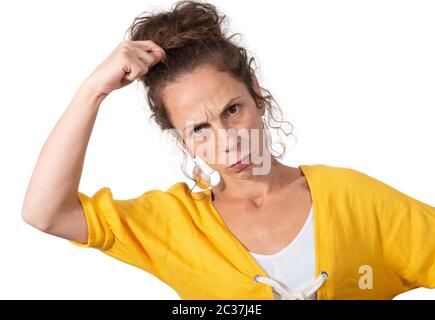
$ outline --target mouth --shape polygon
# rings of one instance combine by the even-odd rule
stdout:
[[[236,168],[244,166],[248,166],[250,163],[250,154],[249,154],[243,158],[235,163],[234,163],[226,168]],[[243,164],[242,162],[243,160]]]

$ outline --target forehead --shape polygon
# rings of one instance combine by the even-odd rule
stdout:
[[[245,85],[226,72],[221,72],[209,65],[196,68],[193,72],[179,77],[176,81],[169,84],[163,89],[163,100],[172,123],[177,127],[180,123],[184,123],[187,119],[195,121],[204,117],[203,111],[211,111],[209,112],[219,111],[232,98],[238,95],[248,94],[248,92]]]

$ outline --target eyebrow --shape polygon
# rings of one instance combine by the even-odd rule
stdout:
[[[225,112],[226,110],[234,101],[235,100],[241,97],[242,96],[236,96],[229,100],[226,104],[222,109],[221,114]],[[206,122],[197,122],[199,123],[194,123],[194,125],[189,127],[189,128],[193,128],[192,129],[203,125],[208,123]],[[187,127],[186,126],[183,130],[183,131],[186,130]]]

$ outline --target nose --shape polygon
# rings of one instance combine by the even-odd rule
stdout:
[[[218,139],[217,143],[219,152],[223,152],[227,154],[230,153],[237,153],[240,148],[241,138],[237,133],[237,129],[226,126],[222,126],[217,129],[217,135]]]

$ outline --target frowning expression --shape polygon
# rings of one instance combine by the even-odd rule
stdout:
[[[163,91],[163,99],[169,119],[181,137],[185,147],[192,157],[198,156],[213,169],[223,174],[235,174],[243,170],[237,170],[248,166],[230,166],[240,160],[247,164],[253,161],[254,155],[262,156],[264,148],[263,122],[261,118],[265,111],[264,106],[258,107],[245,84],[226,72],[221,72],[210,65],[204,65],[197,68],[192,72],[179,77],[176,81],[166,85]],[[259,163],[256,157],[255,163]]]

